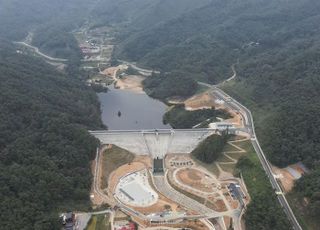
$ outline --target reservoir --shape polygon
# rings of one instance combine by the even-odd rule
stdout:
[[[109,91],[106,93],[97,93],[101,104],[102,115],[102,119],[103,123],[107,126],[109,130],[125,130],[148,129],[165,129],[172,128],[168,125],[163,125],[162,118],[167,108],[165,104],[157,100],[153,99],[144,93],[139,93],[127,90],[121,90],[112,88],[114,87],[109,87]]]

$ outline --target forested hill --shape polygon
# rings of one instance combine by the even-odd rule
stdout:
[[[213,0],[209,4],[188,12],[159,25],[148,27],[130,34],[122,38],[121,45],[118,50],[118,56],[124,59],[136,61],[143,65],[155,68],[166,72],[176,70],[182,71],[195,77],[202,78],[213,83],[218,82],[230,75],[230,66],[239,60],[244,61],[255,52],[260,53],[275,48],[280,54],[281,50],[290,54],[298,52],[289,48],[299,47],[301,49],[312,42],[316,41],[316,36],[319,32],[318,27],[320,2],[316,0],[293,0],[289,1],[269,0],[229,0],[225,1]],[[294,47],[289,47],[292,40]]]
[[[95,94],[77,79],[65,76],[57,72],[49,65],[37,59],[16,53],[16,49],[7,43],[1,42],[0,47],[0,172],[0,216],[1,230],[18,229],[33,230],[60,229],[57,220],[59,211],[74,210],[80,210],[89,207],[89,192],[91,184],[91,176],[89,162],[94,158],[97,141],[88,134],[87,129],[96,129],[101,127],[99,106]]]
[[[0,0],[0,38],[9,40],[10,41],[21,41],[28,35],[29,31],[34,33],[32,44],[36,46],[42,51],[49,55],[56,57],[72,59],[79,58],[80,53],[74,36],[70,32],[82,24],[88,16],[91,3],[90,1],[82,0],[69,0],[71,1],[57,0],[53,1],[49,0],[30,0],[26,1],[18,0]]]
[[[208,4],[211,0],[157,0],[117,0],[118,1],[110,0],[102,0],[97,2],[91,13],[91,19],[95,26],[103,26],[113,24],[121,24],[126,26],[124,33],[128,36],[134,31],[147,29],[166,22],[173,18],[177,18],[183,14],[202,7]]]

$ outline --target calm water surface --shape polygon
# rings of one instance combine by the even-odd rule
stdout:
[[[105,125],[107,125],[109,130],[120,130],[143,129],[153,129],[170,128],[170,125],[164,125],[162,121],[162,117],[166,110],[167,106],[161,102],[157,100],[151,98],[145,94],[124,90],[115,89],[110,87],[108,93],[97,93],[101,104],[102,114],[102,120]],[[121,114],[119,117],[119,110]]]

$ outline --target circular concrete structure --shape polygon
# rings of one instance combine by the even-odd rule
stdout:
[[[150,206],[154,204],[158,201],[158,194],[152,188],[149,184],[148,175],[146,169],[141,171],[135,172],[122,177],[116,187],[115,196],[123,203],[131,206],[142,207],[146,207]]]

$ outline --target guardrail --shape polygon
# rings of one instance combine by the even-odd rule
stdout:
[[[250,120],[249,126],[251,126],[251,131],[254,138],[251,142],[255,142],[258,148],[258,151],[255,149],[261,163],[263,167],[266,172],[269,179],[273,188],[274,188],[280,204],[284,209],[290,221],[293,225],[294,229],[301,230],[303,230],[302,229],[293,212],[277,180],[274,178],[271,167],[264,153],[256,136],[254,122],[252,114],[250,110],[235,99],[220,89],[215,86],[212,86],[213,89],[215,89],[226,96],[226,97],[231,98],[231,102],[235,103],[237,106],[245,111]],[[284,204],[282,202],[283,200]]]

